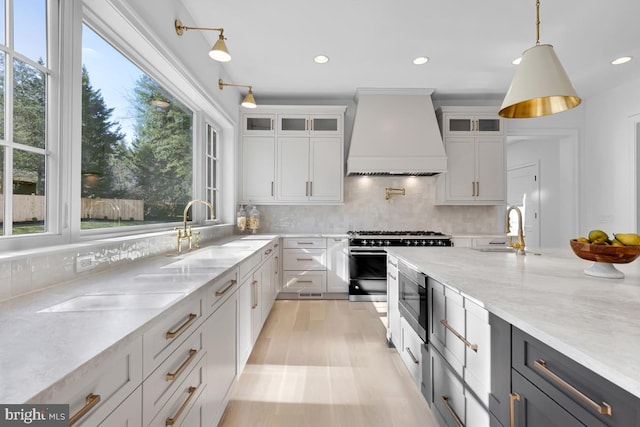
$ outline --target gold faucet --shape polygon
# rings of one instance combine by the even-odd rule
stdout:
[[[385,198],[386,200],[390,200],[391,196],[396,195],[400,195],[404,196],[406,193],[405,188],[394,188],[389,187],[385,188]]]
[[[187,226],[187,217],[188,211],[191,206],[196,203],[200,203],[204,204],[209,207],[211,214],[211,219],[215,218],[213,205],[209,202],[202,200],[198,199],[194,199],[187,203],[184,210],[183,217],[183,228],[177,227],[174,229],[178,232],[177,235],[177,252],[181,254],[182,248],[182,241],[187,239],[189,243],[188,248],[190,252],[195,245],[195,248],[199,248],[199,231],[193,232],[191,226]]]
[[[510,211],[515,210],[518,217],[518,240],[514,243],[512,240],[512,236],[509,236],[509,241],[508,246],[516,249],[516,253],[521,255],[525,255],[525,243],[523,229],[523,224],[522,213],[520,209],[516,206],[511,206],[507,208],[505,219],[505,234],[508,234],[510,231]]]

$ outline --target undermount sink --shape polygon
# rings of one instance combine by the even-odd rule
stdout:
[[[63,312],[86,311],[117,310],[146,309],[157,309],[162,308],[184,295],[181,293],[140,293],[136,294],[89,294],[75,297],[63,302],[44,309],[39,311],[39,313],[48,312]]]
[[[499,246],[484,246],[472,247],[471,249],[482,252],[515,252],[515,249],[511,247],[507,246],[497,245]]]

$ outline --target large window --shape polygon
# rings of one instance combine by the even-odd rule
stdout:
[[[193,176],[192,162],[193,150],[193,113],[153,79],[142,71],[85,25],[83,29],[82,118],[81,228],[86,229],[180,221],[185,204],[192,198]]]
[[[0,2],[0,118],[0,227],[2,235],[43,233],[48,230],[47,209],[47,188],[51,180],[46,177],[51,153],[50,146],[48,100],[52,97],[51,84],[52,72],[47,54],[50,50],[48,34],[47,0],[6,0]]]

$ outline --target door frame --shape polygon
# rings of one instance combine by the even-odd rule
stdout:
[[[541,238],[542,214],[542,209],[540,205],[540,160],[534,160],[536,161],[519,164],[507,169],[507,178],[510,171],[531,167],[535,167],[536,171],[535,173],[537,178],[536,183],[537,188],[536,195],[537,217],[537,226],[535,230],[537,235],[537,239],[538,247],[540,246]],[[508,189],[507,192],[507,205],[509,205],[508,200]],[[526,209],[525,214],[526,216]],[[526,221],[525,224],[526,227]]]
[[[579,168],[579,133],[577,129],[553,129],[549,128],[539,129],[510,129],[507,127],[506,137],[523,137],[542,137],[546,138],[553,137],[557,138],[560,144],[566,148],[570,153],[573,182],[576,184],[573,193],[571,203],[573,207],[571,214],[572,222],[574,225],[572,232],[573,235],[579,235],[579,231],[582,227],[583,218],[580,217],[580,207]],[[540,223],[540,232],[541,234],[542,223]],[[637,119],[640,121],[640,114]],[[540,206],[540,210],[544,209]]]

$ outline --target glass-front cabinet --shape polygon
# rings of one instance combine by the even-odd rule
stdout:
[[[275,128],[276,114],[245,114],[243,117],[243,125],[242,130],[244,135],[275,135]]]
[[[495,112],[491,106],[485,114],[483,111],[472,111],[478,109],[487,111],[487,107],[442,107],[440,110],[440,125],[443,136],[484,135],[502,135],[504,132],[502,118],[497,115],[497,108]]]
[[[282,135],[338,135],[342,134],[342,115],[297,115],[283,114],[278,116],[278,133]]]

